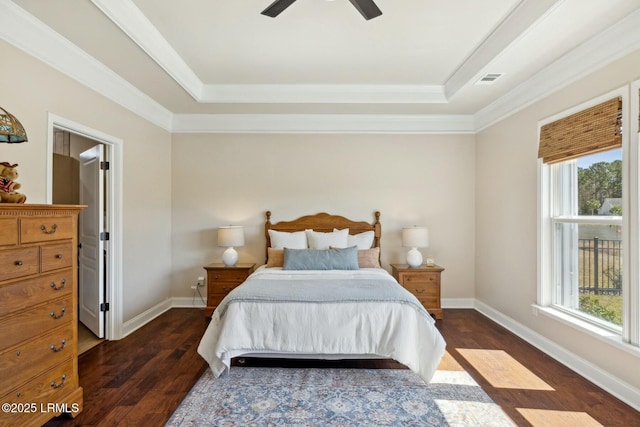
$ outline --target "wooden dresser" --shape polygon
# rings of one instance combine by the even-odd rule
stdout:
[[[63,205],[0,204],[0,403],[3,409],[0,413],[0,426],[40,426],[51,418],[64,413],[77,414],[82,410],[83,392],[79,385],[77,355],[77,234],[78,214],[83,206]]]
[[[391,264],[392,270],[392,274],[401,285],[414,294],[431,315],[437,319],[443,319],[443,314],[441,304],[441,273],[445,269],[437,265],[428,266],[424,265],[413,268],[406,264]]]
[[[205,316],[210,317],[216,307],[229,292],[246,280],[249,275],[255,270],[255,264],[251,263],[238,263],[236,266],[228,267],[220,263],[213,263],[204,267],[207,272],[207,305],[205,311]]]

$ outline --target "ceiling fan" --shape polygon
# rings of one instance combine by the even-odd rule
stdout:
[[[381,15],[382,13],[373,0],[349,0],[353,5],[362,15],[367,21]],[[271,17],[276,17],[297,0],[275,0],[274,2],[261,12],[261,14]]]

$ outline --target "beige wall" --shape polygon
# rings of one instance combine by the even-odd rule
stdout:
[[[124,237],[123,288],[123,321],[129,320],[170,297],[171,253],[171,179],[170,134],[146,121],[1,40],[0,47],[4,66],[0,67],[0,79],[3,83],[0,104],[18,117],[28,133],[29,142],[21,144],[0,144],[0,161],[10,161],[19,164],[21,191],[27,195],[29,203],[46,203],[47,176],[46,171],[48,112],[123,140],[124,186],[122,197]]]
[[[541,120],[622,86],[640,77],[640,52],[636,52],[589,76],[476,135],[476,268],[475,282],[476,298],[514,320],[569,350],[589,363],[626,381],[634,387],[640,388],[640,351],[634,354],[617,349],[574,329],[542,315],[533,316],[530,306],[536,302],[537,287],[537,122]]]
[[[247,246],[239,249],[241,261],[264,262],[263,211],[272,210],[274,221],[287,220],[324,210],[356,219],[372,220],[374,210],[381,210],[383,265],[403,261],[406,251],[400,244],[400,227],[417,224],[429,227],[432,247],[423,251],[445,267],[442,292],[445,299],[476,298],[542,336],[561,345],[593,365],[640,388],[640,371],[628,367],[638,366],[639,357],[612,347],[543,316],[533,317],[529,306],[536,300],[536,202],[537,180],[536,158],[538,121],[640,77],[638,73],[640,54],[631,55],[476,135],[264,135],[170,134],[0,40],[4,66],[0,68],[0,79],[3,83],[0,104],[21,119],[30,137],[28,144],[0,145],[0,161],[19,163],[21,188],[32,203],[44,203],[47,185],[46,166],[47,111],[123,140],[123,146],[124,306],[124,322],[174,297],[192,297],[195,278],[204,274],[203,265],[221,259],[222,249],[216,246],[216,227],[229,224],[245,225]]]
[[[443,298],[472,298],[474,294],[474,151],[474,135],[253,135],[175,134],[173,138],[173,259],[174,275],[173,296],[193,296],[190,287],[198,276],[204,275],[203,264],[220,261],[223,249],[216,246],[216,227],[231,224],[245,226],[246,246],[238,249],[241,261],[264,263],[265,246],[264,231],[265,211],[272,210],[272,222],[294,219],[303,215],[325,212],[373,222],[376,209],[381,212],[382,234],[382,260],[385,268],[391,262],[404,262],[406,249],[401,247],[400,229],[408,225],[423,225],[429,227],[431,248],[421,250],[424,255],[432,254],[446,270],[443,274]]]

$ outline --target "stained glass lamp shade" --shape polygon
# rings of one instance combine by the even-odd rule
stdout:
[[[27,134],[22,125],[17,118],[1,107],[0,108],[0,143],[19,143],[28,141]]]

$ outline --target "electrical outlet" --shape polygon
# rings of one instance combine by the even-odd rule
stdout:
[[[205,278],[201,276],[199,278],[198,276],[197,285],[199,287],[203,287],[205,283],[205,281],[204,283]]]

